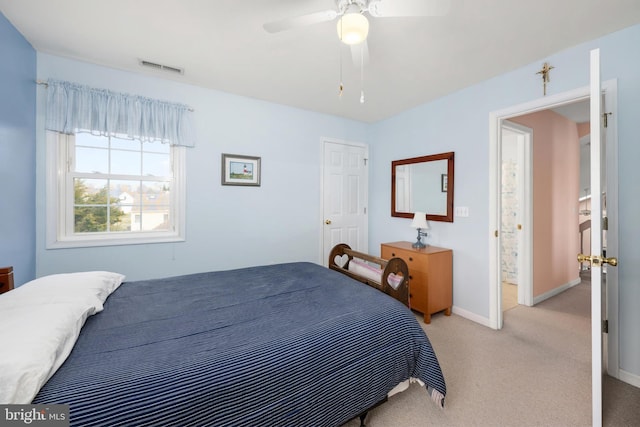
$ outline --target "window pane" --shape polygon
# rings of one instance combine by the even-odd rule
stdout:
[[[111,150],[111,174],[136,175],[141,175],[141,153],[139,152],[116,150]]]
[[[108,149],[94,148],[76,147],[75,166],[75,171],[83,173],[101,173],[105,174],[108,173]]]
[[[108,148],[109,141],[108,137],[97,135],[93,135],[86,132],[76,133],[75,140],[75,145],[78,146],[94,147],[101,148]]]
[[[169,229],[169,211],[168,206],[163,209],[159,209],[155,206],[153,210],[143,210],[140,216],[139,222],[133,226],[137,226],[139,231],[165,231]]]
[[[143,175],[148,176],[152,176],[163,177],[170,176],[170,158],[168,154],[148,153],[143,153]]]
[[[130,212],[131,206],[140,205],[140,181],[120,180],[110,180],[110,189],[111,197],[117,199],[116,204],[124,210],[128,209]]]
[[[117,202],[112,206],[113,210],[112,215],[119,215],[119,222],[111,227],[113,231],[136,231],[135,227],[132,228],[132,219],[136,214],[140,212],[140,181],[115,180],[111,180],[110,184],[112,200],[116,198]]]
[[[171,202],[170,191],[170,183],[159,181],[157,182],[144,182],[143,187],[141,213],[142,211],[141,231],[148,231],[169,230],[169,225],[170,203]]]
[[[141,149],[141,142],[137,140],[133,140],[124,138],[111,137],[111,149],[121,150],[125,150],[140,151]]]
[[[170,182],[144,182],[143,186],[142,203],[143,209],[148,210],[152,210],[157,206],[161,209],[166,209],[166,206],[170,205]]]
[[[142,198],[143,204],[169,204],[170,186],[170,182],[166,181],[144,181],[142,185]]]
[[[74,207],[74,233],[103,232],[107,231],[107,207],[89,207],[86,206],[82,207]]]
[[[104,179],[82,179],[74,178],[74,205],[107,205],[107,199],[108,181]]]
[[[110,215],[110,231],[114,232],[131,231],[131,215],[118,206],[111,205],[109,213]]]

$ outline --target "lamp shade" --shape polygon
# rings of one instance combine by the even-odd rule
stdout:
[[[412,229],[413,228],[420,229],[429,229],[428,222],[427,224],[426,218],[426,214],[423,212],[416,212],[415,211],[413,220],[411,224]]]
[[[367,18],[360,13],[354,12],[345,14],[339,19],[337,26],[338,36],[343,43],[350,45],[355,45],[361,43],[366,40],[369,28],[369,24]]]

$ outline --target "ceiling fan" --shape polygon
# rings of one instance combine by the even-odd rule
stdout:
[[[336,8],[288,18],[266,23],[262,26],[268,33],[276,33],[301,27],[332,21],[338,18],[337,27],[338,36],[341,41],[351,47],[351,52],[354,64],[360,67],[361,73],[361,86],[363,81],[362,70],[369,57],[367,42],[369,23],[366,15],[375,18],[398,17],[420,17],[443,16],[449,12],[451,0],[336,0]],[[364,103],[364,88],[361,87],[360,103]],[[339,95],[342,96],[343,84],[340,80]]]
[[[299,16],[287,18],[263,24],[264,29],[271,34],[300,27],[331,21],[339,17],[337,29],[340,40],[346,44],[353,45],[359,44],[365,41],[368,33],[368,21],[365,14],[375,18],[396,17],[418,17],[441,16],[446,15],[450,8],[450,0],[336,0],[336,9],[321,11]]]

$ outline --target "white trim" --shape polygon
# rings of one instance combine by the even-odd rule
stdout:
[[[640,388],[640,376],[631,373],[623,370],[619,368],[619,379],[633,386]]]
[[[480,324],[487,327],[491,327],[490,323],[490,319],[479,315],[454,305],[452,308],[452,313],[453,313],[467,319]]]
[[[506,117],[505,113],[501,115],[497,112],[490,112],[489,117],[489,218],[488,240],[489,246],[489,327],[497,330],[502,327],[501,296],[501,291],[496,284],[501,282],[501,257],[499,239],[499,233],[501,221],[501,166],[501,120]]]
[[[535,305],[545,300],[555,296],[581,283],[581,279],[579,277],[571,281],[549,291],[537,296],[533,297],[533,304]]]
[[[589,86],[585,86],[580,88],[575,89],[565,92],[541,98],[521,104],[508,107],[491,113],[492,114],[501,119],[506,119],[510,117],[514,117],[536,112],[542,110],[546,110],[583,100],[589,99]],[[604,88],[609,81],[602,84]]]

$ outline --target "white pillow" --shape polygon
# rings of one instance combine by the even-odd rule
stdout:
[[[125,275],[100,271],[52,275],[36,279],[0,296],[0,309],[2,324],[0,331],[0,341],[3,345],[3,349],[0,353],[0,404],[27,404],[31,402],[40,389],[62,364],[70,353],[87,318],[103,309],[103,302],[124,281]]]

